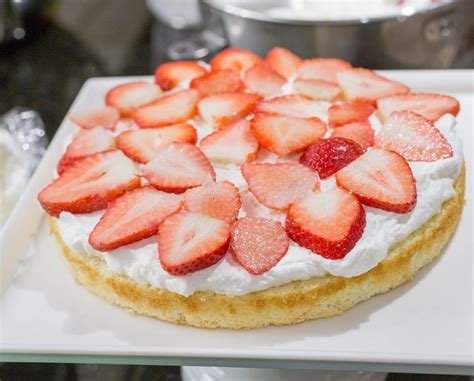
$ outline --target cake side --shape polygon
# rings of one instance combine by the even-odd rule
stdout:
[[[438,256],[454,232],[461,216],[464,200],[465,172],[464,166],[455,185],[455,196],[444,202],[440,212],[403,240],[392,247],[387,257],[373,269],[357,277],[345,278],[328,275],[303,281],[296,281],[277,287],[240,296],[229,296],[206,291],[199,291],[187,297],[165,290],[138,283],[125,276],[114,273],[108,268],[103,260],[97,257],[85,257],[70,250],[64,243],[53,218],[49,217],[52,232],[61,248],[65,259],[69,263],[76,280],[112,304],[116,304],[137,313],[175,323],[208,328],[250,329],[271,325],[281,325],[292,324],[308,320],[338,315],[365,300],[396,287],[412,279],[415,273]]]

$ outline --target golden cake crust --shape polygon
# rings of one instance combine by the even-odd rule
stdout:
[[[455,185],[455,195],[443,203],[441,211],[406,238],[390,248],[388,256],[373,269],[359,276],[348,278],[327,275],[303,281],[294,281],[284,285],[240,296],[223,295],[208,291],[199,291],[187,297],[162,289],[140,284],[124,275],[113,273],[101,258],[83,256],[72,251],[64,243],[53,217],[49,218],[51,229],[76,280],[107,301],[137,313],[180,324],[209,328],[249,329],[267,326],[292,324],[310,320],[338,315],[375,295],[386,292],[412,279],[415,273],[439,255],[458,225],[464,204],[465,173],[464,166]]]

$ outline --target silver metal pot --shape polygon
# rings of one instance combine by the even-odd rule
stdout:
[[[206,29],[223,36],[228,44],[253,51],[263,56],[274,46],[284,46],[303,57],[337,57],[350,61],[353,65],[380,69],[413,68],[448,68],[452,66],[463,40],[467,38],[474,19],[472,11],[473,0],[452,0],[441,5],[434,5],[407,16],[395,16],[365,19],[329,21],[291,20],[274,18],[265,13],[269,0],[242,1],[228,0],[201,0],[201,8]],[[282,0],[278,1],[270,0],[271,4],[285,2]]]

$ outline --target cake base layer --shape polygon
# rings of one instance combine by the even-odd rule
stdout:
[[[440,254],[454,232],[459,222],[464,204],[465,172],[464,167],[455,185],[455,195],[443,203],[441,211],[406,238],[390,248],[388,256],[373,269],[356,277],[346,278],[329,275],[293,282],[277,287],[240,296],[223,295],[208,291],[199,291],[187,297],[165,290],[137,283],[128,277],[112,272],[101,258],[81,255],[70,250],[64,243],[54,220],[49,218],[52,231],[76,280],[107,301],[137,313],[179,324],[208,328],[250,329],[272,325],[282,325],[293,324],[313,319],[323,318],[341,314],[357,304],[378,294],[386,292],[412,279],[415,274]]]

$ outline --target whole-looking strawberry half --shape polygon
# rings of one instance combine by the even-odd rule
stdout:
[[[256,94],[252,94],[236,92],[237,93],[222,93],[206,97],[200,100],[198,104],[199,113],[203,120],[215,128],[219,128],[224,125],[243,118],[254,111],[256,103],[262,98]]]
[[[300,66],[302,59],[287,49],[280,47],[275,47],[268,52],[266,56],[265,60],[274,70],[287,79],[296,75]]]
[[[120,118],[120,113],[113,107],[101,107],[86,111],[78,112],[72,112],[69,116],[71,121],[79,126],[84,129],[92,129],[98,127],[102,127],[106,129],[113,129]]]
[[[151,187],[144,187],[128,192],[111,202],[102,216],[99,222],[94,228],[89,237],[89,242],[92,247],[100,251],[109,251],[124,245],[132,243],[149,237],[157,233],[159,224],[169,215],[176,212],[180,209],[182,201],[180,196],[159,191]]]
[[[245,88],[238,71],[232,70],[214,70],[194,79],[190,82],[190,87],[198,91],[203,96],[208,96],[223,93],[239,92]]]
[[[281,156],[304,150],[305,148],[321,139],[324,135],[326,131],[326,124],[316,117],[308,118],[302,118],[273,114],[260,113],[255,115],[251,122],[251,128],[260,144],[270,151]]]
[[[339,188],[335,188],[324,192],[313,192],[291,205],[287,215],[286,230],[290,238],[300,245],[327,259],[342,259],[355,245],[362,235],[366,224],[365,211],[356,197],[347,191]]]
[[[337,82],[337,74],[342,71],[352,68],[352,66],[347,62],[343,60],[334,58],[316,58],[312,59],[308,59],[303,61],[299,68],[299,72],[298,77],[301,79],[319,79],[324,80],[335,83]]]
[[[183,275],[207,268],[217,263],[226,253],[229,245],[230,237],[230,227],[225,221],[202,214],[185,211],[181,211],[166,218],[161,224],[159,228],[158,239],[158,250],[160,262],[163,269],[171,275]]]
[[[410,168],[406,160],[397,153],[383,149],[377,148],[373,148],[336,173],[336,180],[338,185],[350,191],[358,197],[361,202],[367,205],[389,211],[399,213],[405,213],[411,211],[416,205],[417,194],[414,177]]]
[[[241,205],[240,194],[238,189],[235,185],[228,181],[221,182],[213,182],[205,184],[199,187],[187,190],[184,195],[184,203],[183,205],[186,210],[203,214],[223,220],[230,224],[236,220]]]
[[[414,112],[421,115],[430,121],[434,122],[442,116],[447,113],[454,115],[458,114],[460,108],[459,103],[455,98],[445,95],[426,93],[410,93],[406,94],[401,94],[393,95],[382,98],[377,101],[377,106],[379,115],[384,122],[389,117],[392,112],[405,110]]]
[[[362,102],[353,102],[351,103],[346,103],[334,105],[331,106],[328,111],[328,117],[329,125],[334,128],[345,125],[349,123],[358,122],[366,122],[375,109],[371,104]]]
[[[161,65],[155,70],[155,82],[164,90],[170,90],[182,83],[188,81],[205,74],[206,70],[196,62],[192,61],[176,61],[174,62],[168,62]]]
[[[262,62],[261,58],[255,54],[249,51],[243,49],[237,48],[227,48],[219,53],[213,58],[211,59],[210,63],[212,70],[217,70],[228,69],[245,72],[246,71],[255,65]]]
[[[140,128],[154,128],[184,122],[194,117],[197,112],[197,104],[200,97],[199,93],[195,90],[191,89],[187,89],[162,97],[148,105],[135,110],[131,116]]]
[[[282,88],[286,83],[286,79],[278,73],[269,65],[265,63],[261,63],[254,66],[245,73],[243,81],[248,91],[264,96],[275,96],[282,93]]]
[[[263,274],[268,271],[278,263],[288,251],[289,241],[284,229],[280,222],[258,217],[246,217],[239,220],[233,225],[231,235],[231,251],[234,258],[248,273],[255,275]]]
[[[410,111],[397,111],[392,113],[376,136],[375,139],[375,146],[394,151],[400,154],[408,161],[419,161],[430,162],[451,157],[453,156],[453,151],[451,146],[447,140],[433,124],[422,116]]]
[[[188,143],[195,144],[197,139],[197,133],[194,127],[186,123],[181,123],[163,127],[123,131],[116,139],[117,147],[133,160],[140,163],[146,163],[152,160],[156,156],[156,151],[163,145],[171,143]]]
[[[200,148],[211,162],[226,164],[242,164],[248,162],[253,161],[257,155],[259,145],[258,141],[251,130],[249,121],[244,119],[225,126],[211,134],[206,136],[200,143]]]
[[[279,210],[286,210],[289,205],[312,191],[319,189],[319,175],[315,173],[301,164],[293,163],[278,163],[274,164],[266,163],[249,163],[241,166],[241,172],[247,183],[250,191],[262,204],[268,207]]]
[[[135,175],[136,169],[132,161],[125,156],[121,151],[116,150],[92,155],[75,162],[56,179],[39,193],[38,200],[47,213],[56,217],[63,211],[74,213],[89,213],[106,208],[108,203],[125,192],[140,186],[140,179]]]
[[[90,155],[115,149],[115,139],[111,133],[100,127],[95,127],[97,128],[86,130],[80,130],[75,136],[72,142],[68,146],[64,154],[58,163],[57,170],[58,174],[62,173],[76,161],[84,158]]]
[[[342,71],[337,74],[337,80],[342,89],[347,100],[359,102],[368,102],[375,106],[378,99],[389,95],[404,93],[408,93],[410,88],[400,83],[381,76],[368,69],[356,68],[353,69]]]
[[[352,140],[359,144],[364,151],[370,147],[374,145],[374,131],[372,128],[370,123],[368,121],[364,122],[355,122],[346,124],[333,129],[330,137],[340,137]]]
[[[363,154],[363,150],[360,145],[353,141],[348,139],[337,137],[332,137],[327,139],[323,139],[307,148],[301,157],[300,162],[318,173],[321,178],[324,179],[332,175],[342,168],[346,166],[351,162]]]
[[[113,88],[106,94],[105,101],[107,105],[117,109],[123,117],[128,117],[136,109],[152,102],[159,98],[162,93],[160,87],[154,84],[145,82],[132,82],[119,85]]]
[[[142,175],[148,182],[156,188],[167,192],[180,193],[186,190],[203,184],[215,180],[215,172],[208,159],[198,148],[191,144],[187,143],[172,143],[159,147],[155,152],[155,158],[142,167]]]

